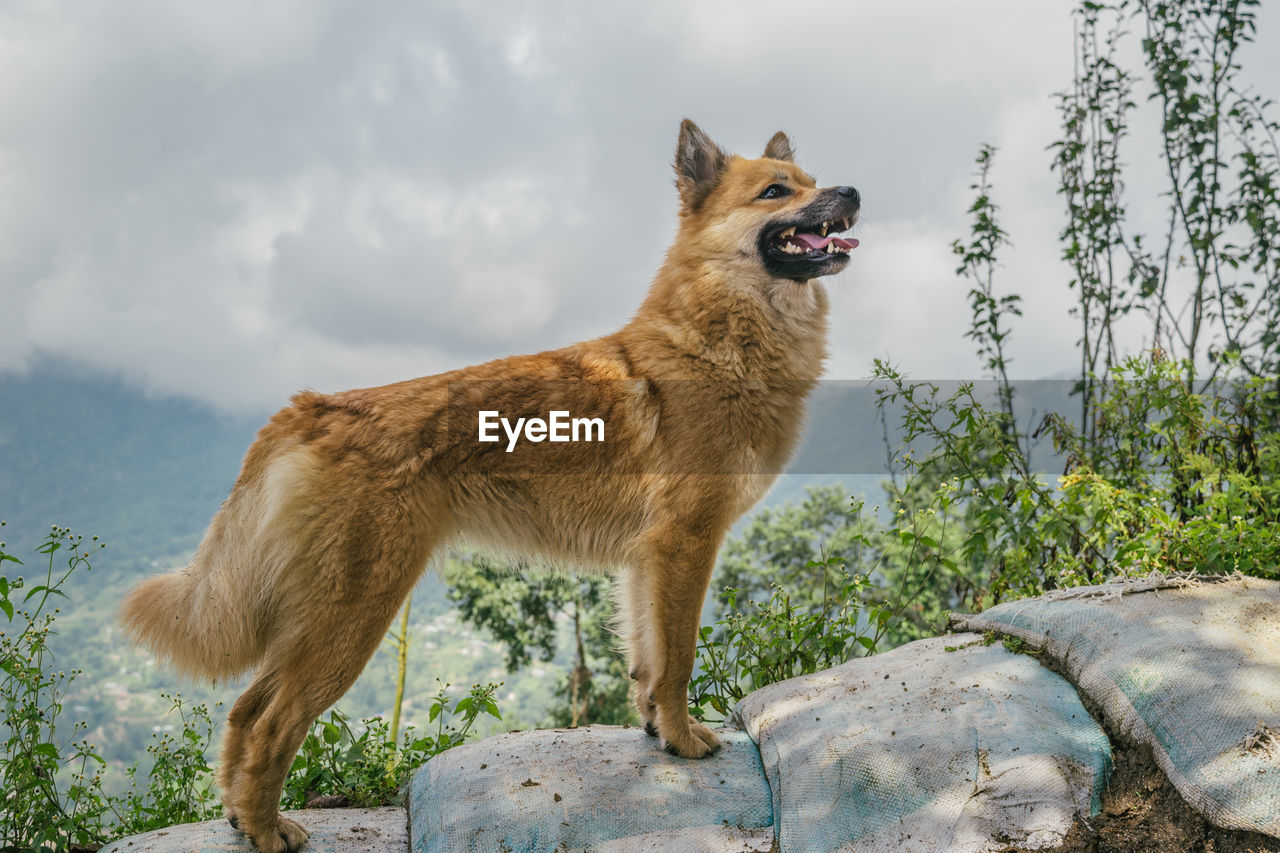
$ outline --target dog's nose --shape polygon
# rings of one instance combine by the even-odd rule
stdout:
[[[837,193],[841,196],[849,199],[856,205],[860,204],[860,197],[858,191],[853,186],[840,186],[836,188]]]

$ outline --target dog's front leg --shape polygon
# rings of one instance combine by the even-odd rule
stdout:
[[[701,758],[717,750],[721,743],[712,731],[689,716],[687,689],[692,670],[701,611],[718,549],[719,539],[683,529],[663,530],[652,538],[644,561],[631,579],[628,600],[632,630],[632,672],[637,681],[635,700],[648,732],[659,735],[664,749],[685,758]]]

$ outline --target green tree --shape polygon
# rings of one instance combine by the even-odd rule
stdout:
[[[612,581],[604,575],[570,575],[548,570],[517,569],[473,552],[450,559],[443,572],[451,599],[457,604],[460,614],[468,622],[488,632],[504,647],[508,669],[514,672],[536,660],[551,661],[557,654],[562,622],[567,623],[571,635],[573,665],[556,692],[562,704],[550,712],[555,725],[582,725],[592,723],[637,723],[628,697],[629,683],[625,664],[610,630]]]
[[[774,586],[789,591],[793,608],[808,611],[821,607],[825,592],[838,588],[846,574],[845,566],[862,566],[872,561],[867,552],[868,546],[863,537],[872,527],[860,512],[852,512],[847,491],[840,485],[809,487],[800,502],[762,509],[751,516],[741,534],[726,539],[713,577],[712,588],[718,592],[735,590],[732,607],[728,598],[717,595],[713,615],[718,619],[753,602],[767,601]]]

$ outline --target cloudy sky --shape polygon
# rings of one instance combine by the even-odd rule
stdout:
[[[954,278],[949,243],[964,232],[973,157],[983,141],[997,145],[996,193],[1016,249],[1007,255],[1000,286],[1023,293],[1026,315],[1014,331],[1013,373],[1032,378],[1071,369],[1075,336],[1055,235],[1062,224],[1046,150],[1058,127],[1051,94],[1070,85],[1073,3],[1055,0],[774,3],[655,0],[632,4],[569,2],[188,2],[125,0],[101,3],[0,0],[0,371],[21,371],[52,357],[120,376],[157,394],[181,393],[234,411],[273,408],[300,386],[329,390],[388,382],[607,333],[630,317],[674,232],[675,194],[669,167],[679,121],[690,116],[726,147],[755,157],[778,128],[790,133],[800,163],[825,184],[854,183],[865,198],[859,248],[849,270],[831,281],[835,333],[829,377],[864,378],[874,357],[888,357],[916,377],[976,377],[982,373],[967,341],[966,285]],[[1280,95],[1280,61],[1254,45],[1244,58],[1260,89]],[[1280,36],[1280,15],[1273,9],[1261,19],[1262,42]]]

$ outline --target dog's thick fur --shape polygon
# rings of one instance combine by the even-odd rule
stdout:
[[[856,220],[859,201],[852,187],[820,188],[795,165],[787,137],[777,133],[757,161],[727,155],[690,121],[681,126],[675,165],[681,203],[679,232],[639,312],[617,333],[571,346],[381,387],[334,394],[300,393],[261,430],[230,493],[188,567],[145,580],[124,599],[121,617],[131,636],[190,675],[225,678],[256,667],[256,676],[230,712],[219,766],[227,816],[263,851],[295,851],[307,841],[304,828],[278,815],[277,803],[290,762],[313,720],[347,691],[379,644],[398,609],[435,551],[455,538],[542,557],[560,565],[600,567],[620,573],[620,620],[645,729],[676,755],[697,759],[717,750],[717,737],[687,714],[687,694],[701,609],[721,539],[734,520],[759,499],[789,456],[801,428],[804,400],[821,372],[829,301],[817,277],[844,268],[850,242],[833,254],[784,246],[787,226],[826,234],[828,219],[842,231]],[[481,443],[476,439],[479,409],[545,418],[552,409],[605,421],[605,441],[596,443]]]

